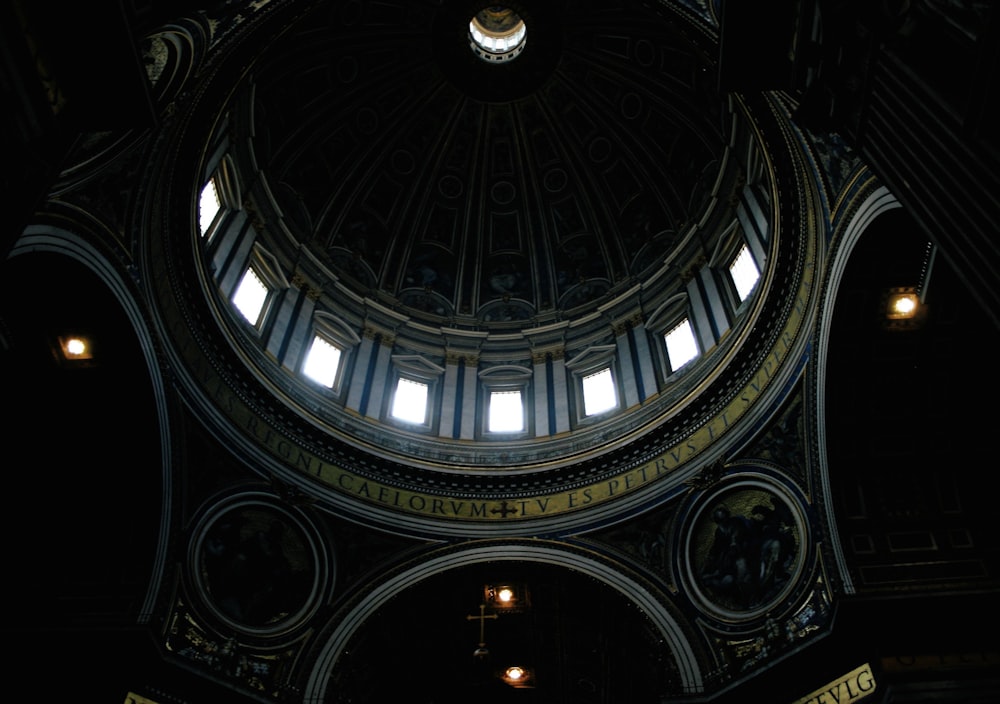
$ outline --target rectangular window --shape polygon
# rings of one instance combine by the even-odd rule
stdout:
[[[233,303],[246,319],[255,326],[259,326],[266,301],[270,291],[253,267],[249,267],[244,274],[232,297]]]
[[[613,378],[610,367],[601,370],[583,377],[582,382],[584,405],[584,415],[589,416],[597,414],[615,407],[617,402]]]
[[[730,275],[742,303],[751,293],[759,278],[759,270],[747,245],[743,244],[729,268]]]
[[[336,381],[341,357],[341,349],[317,334],[313,339],[303,367],[303,373],[315,381],[329,388],[333,387]]]
[[[427,412],[428,384],[421,382],[401,377],[397,381],[396,389],[393,400],[391,413],[394,418],[411,423],[422,424],[426,422]]]
[[[490,392],[488,431],[493,432],[521,432],[524,428],[524,413],[521,390],[505,390]]]
[[[698,348],[692,327],[688,318],[685,318],[665,335],[665,339],[670,366],[672,371],[676,371],[698,355]]]
[[[199,221],[200,231],[203,236],[208,233],[214,220],[221,208],[221,203],[216,188],[214,179],[210,179],[201,191],[199,203]]]

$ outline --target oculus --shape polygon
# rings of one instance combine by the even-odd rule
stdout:
[[[476,14],[469,23],[470,46],[477,57],[491,63],[505,62],[516,58],[524,49],[527,36],[527,27],[522,18],[510,8],[499,6],[489,6]]]

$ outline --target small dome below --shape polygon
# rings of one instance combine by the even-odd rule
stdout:
[[[472,51],[480,58],[489,62],[499,62],[512,60],[518,56],[524,48],[527,36],[527,27],[523,19],[511,9],[503,6],[491,6],[480,11],[471,19],[469,27]]]

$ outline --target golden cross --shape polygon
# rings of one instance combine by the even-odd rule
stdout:
[[[485,623],[485,619],[498,619],[498,614],[485,614],[486,604],[480,604],[480,612],[478,616],[474,615],[466,615],[467,620],[474,620],[478,619],[480,623],[480,629],[479,646],[474,653],[475,657],[485,657],[488,653],[485,647],[484,629]]]

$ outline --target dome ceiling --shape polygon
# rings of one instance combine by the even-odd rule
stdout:
[[[778,393],[800,344],[802,309],[791,303],[811,290],[795,213],[783,218],[790,236],[779,237],[771,150],[788,146],[770,105],[756,111],[717,90],[715,21],[672,4],[636,0],[490,3],[453,0],[390,3],[359,0],[268,5],[246,19],[228,17],[210,27],[212,40],[230,49],[201,70],[207,88],[173,132],[207,175],[221,174],[228,209],[223,237],[201,239],[192,272],[177,264],[193,240],[181,238],[150,256],[151,280],[173,280],[161,290],[165,309],[181,308],[166,326],[195,324],[204,349],[228,355],[220,362],[188,344],[179,352],[208,416],[224,414],[247,433],[226,440],[264,446],[283,479],[324,483],[337,504],[409,515],[484,525],[513,515],[496,492],[521,496],[518,519],[575,520],[579,495],[609,508],[586,514],[594,521],[644,501],[665,476],[676,487],[702,465],[715,461]],[[280,294],[276,324],[250,329],[228,301],[248,258],[262,253]],[[316,321],[335,326],[350,359],[340,388],[322,388],[299,373]],[[522,384],[526,428],[518,434],[487,433],[483,419],[499,371]],[[394,375],[416,370],[434,380],[428,422],[408,425],[389,414]],[[524,22],[500,29],[524,40],[500,60],[486,59],[470,34],[470,21],[485,10]],[[616,365],[618,398],[613,411],[589,416],[582,410],[581,378],[603,363]],[[678,370],[670,368],[663,336],[679,318],[700,316],[699,356]],[[728,289],[725,268],[741,243],[753,246],[762,282],[745,302]],[[191,183],[178,173],[173,198],[192,201]],[[774,280],[767,272],[793,262],[794,275]]]
[[[469,22],[486,2],[340,3],[320,6],[263,53],[253,68],[254,129],[251,149],[287,230],[285,256],[297,260],[304,246],[326,274],[361,296],[373,296],[414,318],[460,328],[495,329],[541,324],[585,315],[661,270],[686,244],[701,254],[703,242],[693,242],[688,225],[703,218],[724,158],[726,140],[723,105],[710,89],[714,77],[696,46],[646,3],[510,3],[527,29],[523,52],[504,63],[487,63],[470,47]],[[317,65],[317,54],[330,59]]]

